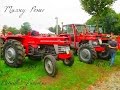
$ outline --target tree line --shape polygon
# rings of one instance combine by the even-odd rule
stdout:
[[[12,32],[14,34],[26,34],[31,30],[31,26],[29,22],[24,22],[21,26],[21,27],[22,28],[18,29],[15,27],[11,27],[10,25],[10,27],[6,25],[3,26],[2,33],[5,34],[9,32]]]
[[[86,11],[86,12],[92,16],[89,20],[87,20],[86,24],[91,25],[95,25],[96,27],[97,32],[98,30],[99,29],[97,28],[102,27],[103,32],[105,33],[109,33],[113,32],[115,34],[120,34],[120,12],[118,15],[111,7],[111,5],[117,0],[79,0],[81,5],[82,5],[82,9]],[[28,33],[31,29],[31,26],[29,22],[24,22],[21,26],[21,28],[19,30],[14,27],[9,27],[6,25],[3,26],[3,30],[2,30],[4,33],[11,32],[14,34],[18,34],[19,33],[24,34]],[[48,30],[54,33],[56,33],[56,26],[52,27],[49,27]],[[58,33],[62,32],[61,31],[61,29],[59,25],[58,26],[58,31],[59,29]]]
[[[109,33],[113,32],[115,34],[120,34],[120,12],[118,15],[111,7],[111,5],[117,0],[79,0],[81,5],[82,5],[82,9],[86,11],[88,14],[92,16],[85,24],[93,26],[96,26],[96,31],[98,31],[99,27],[101,27],[103,31],[103,33]],[[52,27],[50,27],[49,30],[55,33],[56,32],[55,29],[56,31],[56,26]],[[59,31],[60,33],[60,28]]]
[[[84,10],[89,14],[93,16],[85,23],[91,25],[96,25],[96,31],[100,25],[101,28],[102,27],[103,32],[105,33],[109,33],[113,32],[115,34],[120,34],[120,12],[118,15],[111,7],[111,5],[117,0],[80,0],[80,2],[82,6],[83,10]]]

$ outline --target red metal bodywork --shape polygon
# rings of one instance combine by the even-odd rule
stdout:
[[[74,49],[76,49],[76,51],[79,47],[77,44],[79,43],[80,44],[85,41],[90,41],[90,40],[94,41],[98,40],[99,37],[102,41],[106,41],[110,40],[107,38],[107,34],[105,34],[99,33],[101,34],[95,33],[89,33],[83,34],[82,32],[78,32],[78,30],[76,26],[76,24],[71,24],[69,25],[68,26],[72,28],[73,32],[72,36],[73,34],[74,36],[74,40],[71,40],[71,41],[74,45]],[[97,46],[94,47],[97,52],[101,52],[105,50],[105,48],[100,46],[101,45]],[[65,34],[63,35],[69,35],[67,36],[71,37],[71,34]],[[66,25],[65,25],[62,27],[67,26],[67,25]],[[77,25],[79,25],[78,23]]]
[[[84,34],[81,32],[79,33],[77,28],[76,25],[81,25],[79,24],[68,24],[70,25],[65,25],[62,27],[67,26],[71,27],[72,31],[73,29],[73,34],[72,35],[74,36],[74,40],[70,40],[72,41],[70,42],[74,44],[74,49],[76,49],[77,51],[78,47],[77,43],[79,43],[79,44],[84,41],[86,41],[93,40],[93,41],[98,39],[99,37],[101,39],[103,43],[109,43],[107,42],[111,39],[108,38],[110,38],[110,34],[96,33],[98,32],[92,33],[88,33]],[[98,46],[96,46],[94,47],[97,52],[101,52],[105,50],[105,47],[101,47],[100,45]],[[120,36],[118,36],[117,35],[116,40],[118,43],[118,48],[120,51]],[[68,34],[64,33],[59,35],[71,37],[71,34]]]
[[[70,54],[59,54],[58,57],[60,59],[63,58],[68,60],[68,58],[71,58],[72,54],[73,53],[68,53]],[[62,59],[62,60],[63,60],[64,59]]]
[[[95,49],[95,51],[99,52],[104,51],[105,51],[105,48],[100,46],[96,46]]]
[[[4,36],[5,35],[1,35],[0,38],[1,38],[5,41],[9,40],[10,39],[14,39],[20,41],[24,47],[26,54],[27,56],[28,54],[28,50],[29,52],[28,46],[30,45],[35,48],[41,45],[56,45],[65,46],[69,46],[70,44],[70,40],[69,39],[71,38],[65,37],[51,36],[50,37],[48,36],[43,35],[45,36],[41,35],[37,36],[31,36],[30,33],[27,35],[20,35],[22,34],[12,35],[12,34]],[[58,53],[58,58],[64,60],[65,59],[69,59],[70,58],[72,54],[70,53],[66,54],[68,53],[60,53],[59,55]]]

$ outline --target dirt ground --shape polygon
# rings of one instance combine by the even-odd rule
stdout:
[[[105,80],[97,82],[97,83],[89,87],[88,90],[120,90],[120,71],[115,71],[115,72],[107,76],[109,77],[103,79],[105,79]]]

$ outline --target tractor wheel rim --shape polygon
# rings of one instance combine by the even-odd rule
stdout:
[[[52,62],[48,59],[46,60],[45,61],[45,67],[46,71],[50,74],[52,74],[53,70],[53,66]]]
[[[13,63],[16,55],[14,48],[11,47],[9,48],[5,51],[5,56],[7,60],[9,63]]]
[[[80,55],[81,59],[85,61],[89,61],[91,57],[91,52],[87,49],[83,49],[80,53]]]
[[[69,64],[70,61],[68,60],[64,60],[65,65],[66,64]]]

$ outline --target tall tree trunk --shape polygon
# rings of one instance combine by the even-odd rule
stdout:
[[[99,32],[99,15],[96,15],[96,31]]]

